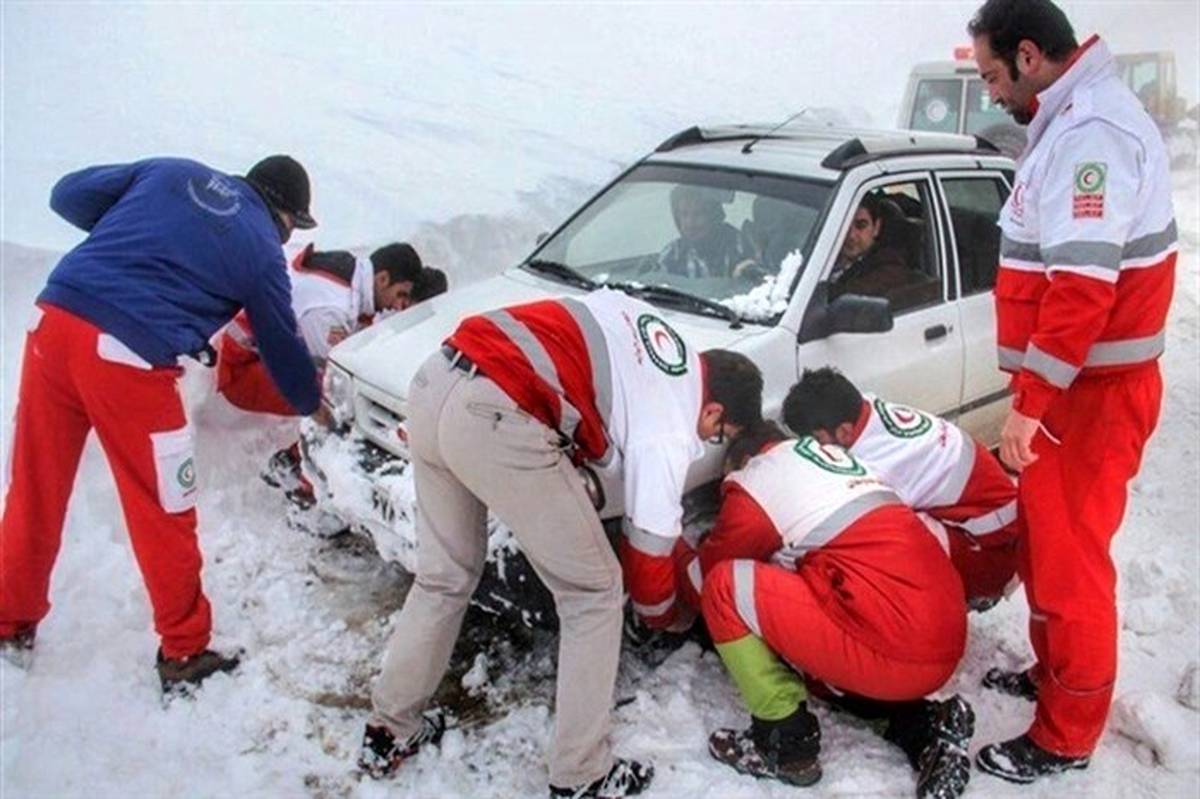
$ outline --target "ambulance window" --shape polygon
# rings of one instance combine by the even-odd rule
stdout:
[[[910,126],[914,130],[955,133],[959,131],[961,104],[962,81],[955,79],[942,79],[938,80],[922,80],[918,85]]]
[[[963,297],[989,290],[994,287],[999,254],[1000,234],[997,219],[1008,194],[1008,189],[1000,179],[993,177],[943,179],[942,185],[951,218]]]

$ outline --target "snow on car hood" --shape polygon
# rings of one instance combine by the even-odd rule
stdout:
[[[506,306],[561,296],[582,296],[585,292],[563,284],[539,278],[516,267],[494,277],[458,288],[402,312],[389,315],[335,347],[329,359],[351,373],[355,379],[397,398],[405,398],[410,379],[428,355],[437,350],[464,317]],[[716,347],[728,347],[746,334],[761,331],[753,325],[734,330],[723,320],[660,308],[661,315],[678,330],[685,340],[701,350]]]

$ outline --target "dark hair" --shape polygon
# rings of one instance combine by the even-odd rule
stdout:
[[[882,218],[884,198],[880,192],[872,191],[864,195],[859,204],[859,208],[866,210],[872,218],[872,222],[877,222]]]
[[[853,383],[833,367],[829,366],[814,370],[805,369],[800,381],[790,389],[783,403],[783,418],[786,425],[797,435],[810,435],[818,429],[832,432],[839,425],[846,422],[855,423],[860,415],[863,397]]]
[[[1019,76],[1016,64],[1016,54],[1021,40],[1031,40],[1052,62],[1060,62],[1071,56],[1078,46],[1073,29],[1064,12],[1050,0],[988,0],[978,10],[968,25],[967,31],[973,38],[986,36],[992,53],[1007,64],[1012,79],[1017,80]]]
[[[420,257],[412,246],[406,243],[392,243],[378,249],[371,253],[370,258],[375,274],[383,271],[387,273],[391,283],[407,281],[416,284],[422,273],[422,265]]]
[[[700,353],[705,371],[705,395],[708,401],[718,402],[725,408],[725,422],[742,427],[746,427],[762,419],[763,377],[757,366],[743,354],[721,349],[711,349]]]
[[[446,292],[448,288],[448,280],[446,274],[442,270],[432,267],[426,266],[422,268],[421,273],[413,288],[412,297],[413,302],[421,302]]]
[[[774,421],[762,419],[743,429],[731,442],[725,454],[724,462],[729,470],[741,469],[745,462],[760,452],[766,445],[787,439],[788,435]]]

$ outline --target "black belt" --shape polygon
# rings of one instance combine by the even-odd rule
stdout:
[[[473,375],[479,372],[477,365],[461,351],[451,345],[447,344],[442,346],[441,351],[450,363],[450,367],[454,369],[458,369]]]

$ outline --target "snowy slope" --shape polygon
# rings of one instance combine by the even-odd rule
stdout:
[[[491,696],[511,698],[510,711],[490,723],[449,734],[440,751],[422,755],[391,784],[361,783],[352,765],[365,713],[366,687],[376,664],[390,615],[401,603],[406,579],[387,567],[321,551],[321,544],[286,529],[281,499],[254,477],[259,465],[291,432],[287,423],[267,427],[207,397],[206,374],[195,373],[186,384],[199,432],[201,538],[220,644],[249,650],[240,675],[214,678],[194,701],[161,707],[152,666],[154,649],[149,612],[127,543],[113,488],[99,453],[89,446],[71,509],[52,593],[55,609],[39,630],[37,660],[28,674],[0,664],[0,795],[7,797],[225,796],[508,797],[544,795],[543,748],[550,731],[551,662],[536,663],[488,682],[484,663],[466,681]],[[1121,570],[1122,665],[1113,720],[1092,768],[1024,791],[976,773],[969,796],[1195,796],[1200,788],[1200,721],[1194,665],[1200,655],[1197,466],[1200,437],[1200,321],[1197,254],[1200,206],[1196,176],[1179,177],[1176,200],[1184,247],[1165,368],[1168,388],[1162,422],[1132,492],[1130,511],[1116,547]],[[653,759],[660,771],[649,797],[784,797],[800,792],[736,776],[707,758],[705,736],[717,725],[745,722],[744,713],[716,658],[685,646],[654,671],[631,659],[624,664],[617,696],[634,700],[617,711],[617,751]],[[979,677],[989,665],[1025,662],[1024,603],[1019,597],[972,621],[970,652],[948,689],[968,694],[980,718],[977,744],[1020,732],[1030,720],[1030,706],[980,691]],[[805,796],[910,795],[913,781],[901,756],[865,729],[823,712],[825,779]],[[3,245],[3,414],[11,414],[23,317],[54,256],[44,252]],[[1182,696],[1192,710],[1176,699],[1189,666],[1193,680]]]

